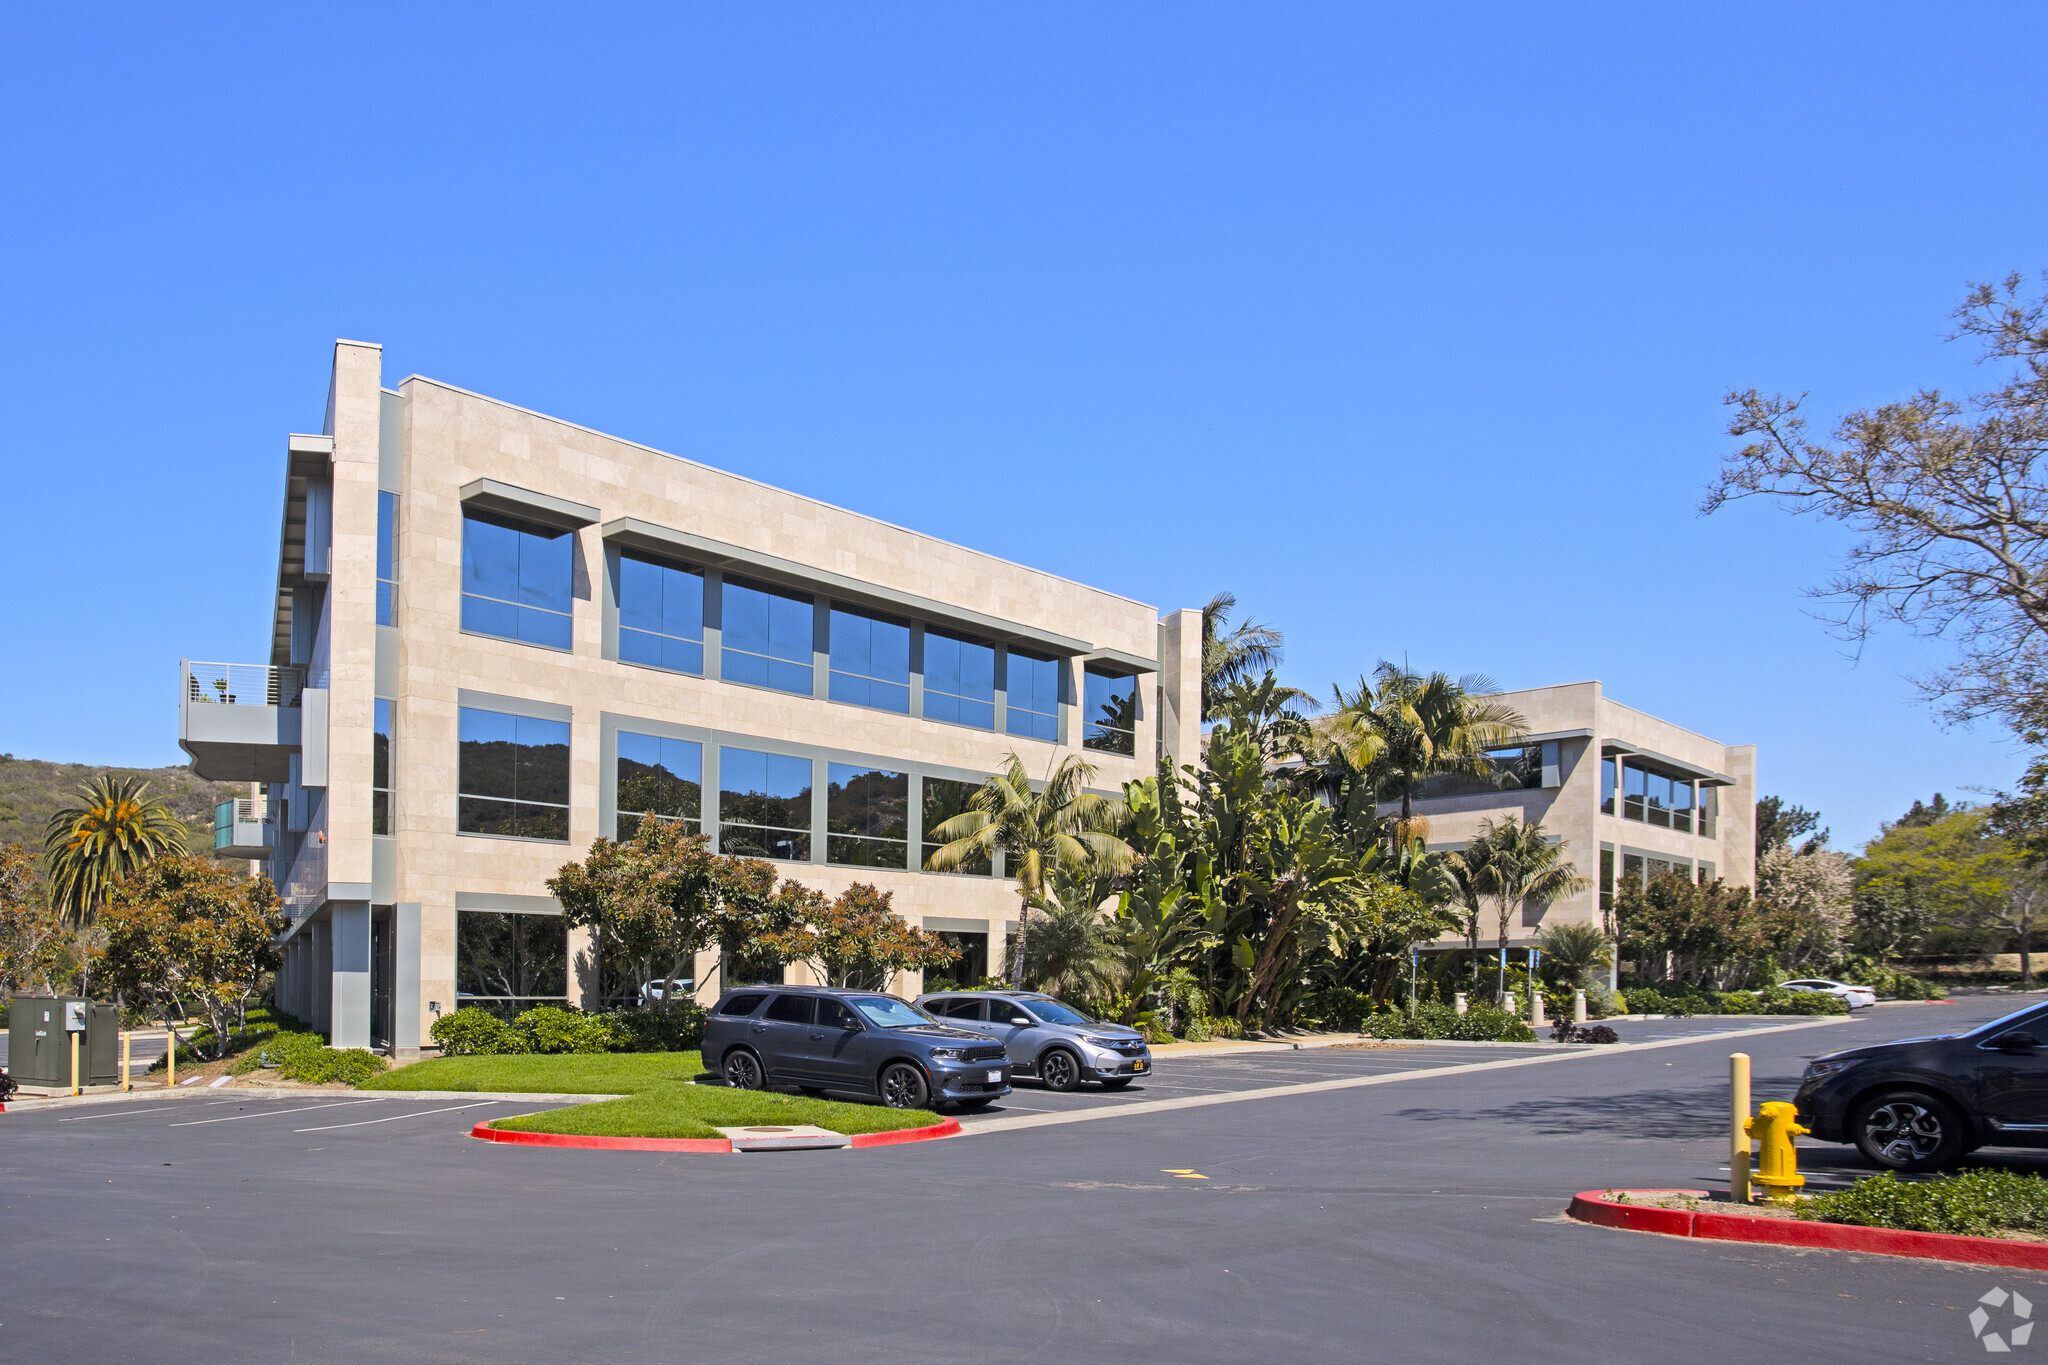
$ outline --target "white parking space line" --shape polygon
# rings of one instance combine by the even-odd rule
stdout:
[[[385,1097],[380,1096],[376,1098],[312,1106],[302,1106],[290,1109],[270,1110],[174,1124],[168,1126],[193,1126],[283,1115],[292,1113],[335,1108],[371,1103],[384,1103]]]
[[[349,1123],[298,1129],[294,1133],[310,1133],[378,1124],[435,1114],[454,1112],[501,1103],[501,1101],[488,1100],[427,1111],[416,1111],[370,1120],[357,1121]]]
[[[112,1112],[58,1119],[59,1124],[117,1117],[126,1117],[173,1111],[187,1112],[196,1108],[218,1107],[223,1104],[238,1103],[243,1101],[216,1101],[205,1104],[193,1104],[189,1103],[169,1106],[160,1106],[139,1110],[124,1108]]]

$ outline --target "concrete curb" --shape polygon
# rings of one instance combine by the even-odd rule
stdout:
[[[497,1130],[488,1122],[475,1124],[470,1134],[473,1138],[515,1145],[596,1150],[707,1154],[734,1154],[730,1139],[680,1139],[617,1137],[540,1133]],[[963,1131],[957,1119],[948,1118],[938,1124],[919,1128],[853,1135],[847,1145],[852,1148],[870,1148],[936,1140],[958,1135]]]
[[[2019,1242],[1996,1238],[1872,1228],[1841,1224],[1785,1220],[1617,1203],[1611,1196],[1619,1194],[1650,1197],[1683,1196],[1706,1198],[1705,1190],[1593,1190],[1574,1195],[1567,1211],[1570,1217],[1592,1225],[1706,1240],[1848,1251],[2041,1271],[2048,1270],[2048,1244]]]

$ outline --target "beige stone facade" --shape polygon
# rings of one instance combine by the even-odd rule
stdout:
[[[1431,848],[1458,848],[1479,836],[1485,822],[1512,815],[1561,840],[1567,857],[1593,888],[1550,905],[1525,906],[1509,925],[1510,944],[1525,944],[1551,924],[1603,922],[1602,907],[1626,877],[1640,879],[1671,869],[1740,886],[1755,885],[1754,808],[1756,797],[1756,753],[1753,745],[1727,745],[1606,697],[1599,681],[1507,692],[1499,698],[1522,716],[1529,732],[1519,786],[1505,772],[1481,790],[1425,797],[1415,807],[1427,821]],[[1497,926],[1489,909],[1481,927],[1481,944],[1496,942]],[[1633,782],[1646,788],[1638,800],[1628,791]]]
[[[1199,614],[1156,608],[415,375],[385,389],[376,345],[337,343],[323,465],[320,438],[295,438],[273,672],[287,670],[306,687],[289,780],[271,785],[271,809],[284,812],[272,869],[295,914],[282,984],[287,1007],[332,1030],[336,1044],[417,1048],[437,1015],[460,1005],[459,916],[557,914],[544,881],[615,827],[618,736],[650,734],[701,746],[705,832],[716,835],[712,773],[728,748],[810,762],[821,785],[834,763],[910,775],[909,867],[917,868],[920,784],[939,777],[966,782],[997,771],[1013,750],[1037,776],[1071,753],[1096,763],[1101,791],[1150,774],[1161,752],[1194,760],[1199,744]],[[717,594],[733,578],[811,601],[815,619],[829,619],[830,604],[907,625],[921,651],[941,633],[997,650],[995,727],[932,718],[920,674],[907,714],[829,699],[830,653],[820,648],[809,695],[722,679]],[[567,840],[462,833],[460,735],[464,708],[568,725]],[[465,515],[517,520],[529,510],[551,529],[571,528],[567,649],[464,628]],[[831,894],[860,879],[885,889],[908,921],[986,937],[994,962],[1017,902],[1009,879],[834,864],[823,826],[810,829],[810,855],[779,870]],[[626,662],[619,656],[621,555],[698,571],[707,585],[701,675]],[[1058,663],[1058,739],[1012,734],[1005,676],[1017,676],[1026,656]],[[1088,745],[1083,703],[1091,671],[1135,692],[1129,756]],[[571,934],[569,1001],[596,1004],[598,977],[586,937]],[[372,832],[379,703],[391,733],[384,833]],[[392,554],[379,559],[380,504],[396,508]],[[378,625],[380,579],[386,572],[393,625]],[[293,572],[294,536],[306,543],[305,569]],[[714,989],[707,960],[697,980]]]

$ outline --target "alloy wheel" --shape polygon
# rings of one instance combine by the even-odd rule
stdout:
[[[1063,1050],[1051,1050],[1039,1062],[1039,1077],[1050,1090],[1065,1091],[1073,1089],[1078,1084],[1078,1070],[1072,1057]]]
[[[1870,1111],[1864,1122],[1864,1132],[1871,1145],[1888,1160],[1901,1164],[1926,1160],[1941,1146],[1944,1136],[1942,1116],[1925,1106],[1908,1101],[1891,1101]]]
[[[884,1072],[881,1083],[881,1094],[885,1106],[902,1109],[923,1108],[927,1104],[929,1092],[924,1079],[917,1069],[906,1064],[898,1063],[890,1067]]]
[[[726,1060],[724,1067],[724,1077],[729,1087],[750,1090],[761,1088],[762,1079],[760,1067],[753,1054],[741,1051],[731,1054]]]

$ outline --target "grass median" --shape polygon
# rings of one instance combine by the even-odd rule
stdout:
[[[730,1089],[705,1072],[697,1052],[452,1057],[430,1060],[403,1067],[366,1083],[361,1089],[387,1091],[413,1090],[624,1095],[619,1099],[586,1103],[495,1122],[503,1130],[601,1136],[682,1138],[719,1137],[716,1128],[762,1124],[809,1124],[850,1135],[927,1126],[941,1121],[935,1113],[789,1096],[775,1092]]]

